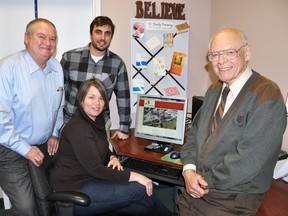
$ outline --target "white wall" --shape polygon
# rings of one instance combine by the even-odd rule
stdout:
[[[38,17],[46,18],[53,22],[57,29],[59,39],[56,58],[59,60],[64,52],[73,48],[86,45],[90,41],[89,34],[89,28],[92,18],[92,0],[38,0]],[[27,23],[31,20],[35,18],[34,13],[34,0],[0,0],[0,27],[1,31],[0,38],[0,58],[24,48],[24,34]]]
[[[9,54],[17,51],[24,48],[24,34],[26,25],[30,20],[34,18],[34,10],[33,1],[22,0],[16,0],[12,3],[7,0],[0,0],[0,27],[1,31],[0,38],[0,59]]]

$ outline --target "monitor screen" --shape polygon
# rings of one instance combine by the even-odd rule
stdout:
[[[173,97],[156,96],[150,95],[143,95],[139,94],[137,100],[137,105],[135,131],[135,136],[138,137],[154,140],[158,142],[177,144],[183,144],[184,142],[186,119],[187,107],[187,98]]]
[[[193,120],[196,114],[201,107],[203,103],[204,99],[204,97],[202,96],[193,96],[192,101],[192,120]]]

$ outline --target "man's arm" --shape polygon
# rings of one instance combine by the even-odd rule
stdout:
[[[119,69],[118,73],[118,77],[116,85],[114,92],[116,96],[116,100],[118,109],[119,121],[119,131],[127,135],[129,134],[129,130],[131,123],[131,116],[130,99],[130,95],[129,84],[126,66],[125,65],[123,61]]]
[[[197,129],[197,122],[198,122],[200,118],[200,114],[198,113],[195,117],[191,128],[188,132],[187,137],[187,143],[185,143],[182,147],[181,153],[181,157],[183,164],[183,170],[182,174],[184,178],[185,184],[185,188],[188,194],[194,198],[200,198],[209,192],[209,190],[205,188],[209,187],[208,186],[208,184],[203,178],[203,177],[196,172],[196,166],[197,162],[196,157],[196,135],[198,130]]]
[[[13,85],[12,80],[14,80],[10,67],[13,67],[8,64],[2,64],[0,67],[0,90],[1,94],[0,99],[0,133],[1,135],[0,140],[0,144],[7,148],[8,148],[24,156],[28,152],[31,147],[21,136],[16,130],[12,122],[13,122],[12,116],[14,111],[12,109],[13,100],[14,96],[13,91]]]

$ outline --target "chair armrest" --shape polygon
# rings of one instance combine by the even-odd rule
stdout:
[[[74,191],[65,191],[63,192],[52,192],[46,197],[46,201],[52,202],[56,202],[58,201],[63,202],[70,203],[86,207],[90,205],[91,201],[89,196],[83,193]]]

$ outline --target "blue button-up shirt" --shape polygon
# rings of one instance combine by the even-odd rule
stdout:
[[[26,50],[22,50],[1,60],[0,63],[0,144],[24,156],[28,152],[32,145],[40,145],[47,141],[52,135],[57,137],[63,122],[64,90],[64,81],[62,68],[59,62],[54,58],[49,59],[44,70],[38,66]]]

